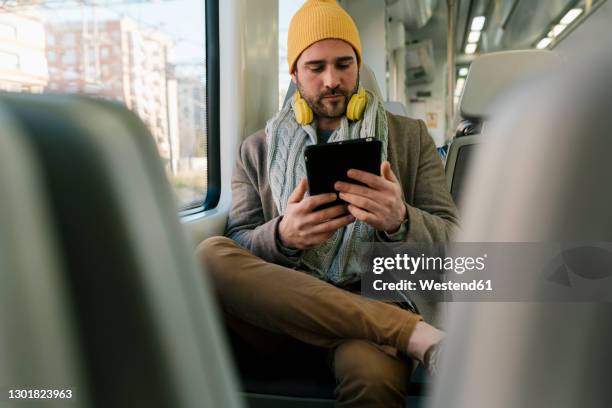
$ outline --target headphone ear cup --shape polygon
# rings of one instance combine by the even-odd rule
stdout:
[[[365,90],[362,90],[352,96],[347,106],[347,111],[346,115],[349,120],[356,121],[361,120],[363,116],[367,102],[367,98]]]
[[[294,106],[293,106],[295,118],[297,122],[301,125],[305,125],[310,124],[313,120],[313,112],[304,99],[303,100],[297,91],[295,97]]]

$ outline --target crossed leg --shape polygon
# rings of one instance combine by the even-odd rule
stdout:
[[[335,394],[337,406],[344,408],[383,407],[396,408],[404,407],[408,381],[414,363],[398,353],[396,349],[389,347],[382,347],[363,340],[345,340],[333,349],[328,349],[327,358],[324,349],[318,349],[283,335],[264,330],[226,314],[225,320],[233,340],[239,363],[246,364],[243,368],[248,371],[261,364],[266,364],[281,368],[281,372],[289,367],[293,370],[313,370],[304,366],[324,367],[324,362],[330,363],[336,381]]]
[[[369,299],[336,287],[302,272],[264,261],[226,237],[214,237],[206,240],[198,247],[197,253],[208,272],[224,312],[237,319],[274,334],[283,334],[309,344],[330,349],[334,352],[333,362],[337,383],[336,393],[339,406],[403,406],[410,367],[406,361],[383,350],[394,349],[408,355],[410,338],[416,325],[422,320],[420,316],[384,302]]]
[[[331,348],[348,339],[357,339],[394,347],[403,352],[407,352],[409,339],[416,324],[422,320],[420,316],[386,303],[369,299],[341,289],[302,272],[264,261],[226,237],[215,237],[205,240],[198,248],[197,253],[209,273],[221,304],[226,312],[253,325],[275,333],[285,334],[312,345]]]

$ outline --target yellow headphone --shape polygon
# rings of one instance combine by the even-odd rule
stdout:
[[[367,102],[366,90],[362,89],[352,96],[347,106],[346,115],[349,120],[356,121],[362,119]],[[296,121],[301,125],[305,125],[310,124],[313,120],[313,114],[312,110],[301,96],[297,89],[294,95],[294,105],[293,107]]]

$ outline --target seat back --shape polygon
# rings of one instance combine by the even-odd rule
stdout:
[[[485,132],[491,136],[475,164],[473,181],[467,198],[462,231],[456,239],[467,242],[543,243],[559,245],[560,253],[565,245],[607,245],[612,239],[611,138],[612,118],[609,107],[612,103],[612,58],[605,40],[561,74],[552,70],[544,80],[517,90],[498,110]],[[502,408],[522,406],[567,408],[577,406],[609,406],[612,398],[611,380],[612,308],[608,299],[611,284],[609,272],[596,278],[586,278],[594,266],[610,263],[590,256],[573,265],[567,261],[559,265],[569,273],[571,286],[566,289],[574,301],[555,301],[550,292],[552,281],[546,272],[516,276],[516,271],[525,269],[534,258],[527,257],[496,264],[485,277],[502,285],[512,279],[532,301],[455,303],[451,306],[445,351],[431,407],[458,407],[491,406]]]
[[[547,50],[519,50],[515,51],[504,51],[482,55],[474,60],[471,64],[460,103],[460,113],[463,118],[468,119],[485,120],[490,114],[497,100],[506,94],[518,83],[543,74],[552,67],[558,66],[562,61],[560,54]]]
[[[63,273],[63,265],[56,241],[57,233],[53,228],[49,205],[49,198],[44,189],[43,170],[38,164],[24,131],[0,100],[0,123],[2,127],[0,138],[0,331],[0,384],[7,388],[39,385],[55,389],[72,389],[78,393],[79,406],[90,406],[88,390],[84,381],[80,355],[77,347],[78,339],[74,320],[69,312],[70,304],[65,294],[69,289]]]
[[[14,94],[1,97],[3,108],[21,130],[33,162],[37,164],[40,195],[46,199],[50,233],[45,241],[30,249],[33,256],[49,248],[56,249],[58,267],[40,261],[37,273],[45,278],[40,285],[55,278],[57,285],[48,284],[42,289],[64,306],[46,310],[44,317],[66,322],[67,329],[56,336],[70,337],[64,344],[50,343],[44,355],[54,355],[56,347],[75,362],[77,379],[63,386],[76,385],[79,398],[87,396],[93,405],[121,407],[141,406],[212,407],[241,407],[232,371],[204,274],[195,265],[187,239],[178,219],[176,206],[152,137],[138,118],[122,107],[113,103],[71,96]],[[45,385],[55,383],[52,373],[44,373],[38,384]],[[32,312],[23,324],[32,327],[40,317]],[[3,271],[14,279],[26,269]],[[22,359],[22,369],[29,369],[30,361]],[[31,298],[33,288],[24,287],[23,291]]]
[[[406,108],[404,104],[400,102],[393,101],[389,101],[384,103],[385,109],[391,113],[396,115],[408,117],[408,113]]]
[[[505,51],[482,55],[472,62],[460,103],[460,114],[464,119],[459,126],[456,137],[449,146],[446,164],[447,183],[455,201],[461,210],[461,196],[467,182],[472,159],[477,149],[477,145],[482,142],[482,129],[486,120],[496,105],[497,101],[509,93],[516,85],[540,76],[548,69],[562,64],[562,58],[558,53],[547,50],[520,50],[518,51]]]

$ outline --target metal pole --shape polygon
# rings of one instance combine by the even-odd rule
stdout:
[[[451,128],[454,117],[454,100],[455,78],[455,16],[456,4],[455,0],[447,0],[447,66],[448,70],[447,75],[447,105],[446,114],[447,118],[446,122],[447,132],[447,140],[451,138],[454,131],[455,130]]]

